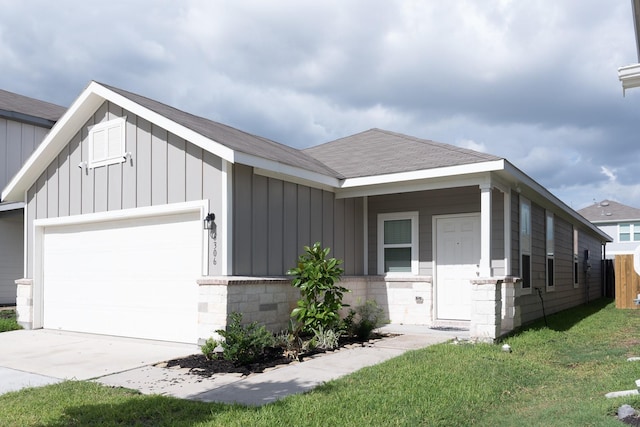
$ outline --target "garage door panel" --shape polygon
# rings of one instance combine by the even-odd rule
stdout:
[[[199,212],[193,213],[46,228],[43,239],[44,327],[49,328],[174,341],[197,342],[197,299],[198,291],[196,280],[201,275],[202,255],[202,229]]]

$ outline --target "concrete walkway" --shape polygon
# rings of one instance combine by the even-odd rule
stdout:
[[[99,378],[98,382],[107,385],[136,389],[146,394],[160,394],[181,398],[209,402],[238,403],[248,405],[261,405],[273,402],[283,397],[308,391],[325,382],[342,377],[364,367],[374,365],[400,355],[409,350],[417,349],[456,338],[464,339],[468,338],[468,331],[438,331],[420,327],[406,327],[389,325],[383,328],[383,332],[404,334],[383,339],[370,346],[360,346],[322,354],[304,361],[278,367],[265,372],[244,377],[240,374],[220,374],[208,379],[189,374],[187,369],[170,369],[154,366],[150,366]]]
[[[274,368],[263,373],[246,376],[239,374],[222,374],[207,378],[189,374],[187,369],[159,367],[160,362],[199,353],[199,347],[191,345],[45,330],[16,331],[0,333],[0,394],[24,388],[52,384],[66,379],[92,380],[105,385],[135,389],[145,394],[158,394],[207,402],[239,403],[249,405],[267,404],[289,395],[305,392],[323,383],[400,355],[404,352],[457,338],[468,339],[468,330],[433,330],[426,327],[387,325],[381,332],[399,334],[376,341],[373,345],[357,346],[319,355],[305,360]]]

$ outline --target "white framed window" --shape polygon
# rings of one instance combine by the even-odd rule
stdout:
[[[403,212],[399,213],[378,214],[378,274],[401,275],[419,275],[419,269],[418,250],[419,246],[418,242],[419,230],[418,220],[419,216],[419,212]]]
[[[640,223],[621,223],[618,227],[618,237],[619,242],[640,242]]]
[[[118,118],[97,124],[90,129],[88,137],[88,167],[93,168],[106,165],[125,162],[125,118]]]
[[[521,283],[523,294],[531,293],[532,286],[531,279],[531,256],[532,236],[531,231],[532,227],[531,210],[531,204],[529,200],[521,196],[520,199],[520,274],[522,281]]]
[[[546,228],[546,285],[547,291],[551,291],[555,289],[555,256],[554,252],[555,242],[554,219],[553,213],[546,211],[546,220],[545,224]]]
[[[574,288],[579,288],[579,262],[578,253],[579,241],[578,237],[579,237],[578,231],[574,226],[573,231],[573,284]]]

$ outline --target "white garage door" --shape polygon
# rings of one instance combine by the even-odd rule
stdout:
[[[202,258],[202,228],[199,211],[177,214],[45,228],[43,238],[43,324],[44,328],[192,343],[197,343],[198,288],[196,281],[201,274]]]

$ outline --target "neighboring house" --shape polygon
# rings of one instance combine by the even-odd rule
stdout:
[[[543,315],[542,294],[547,315],[601,297],[600,262],[603,245],[612,239],[503,158],[383,130],[374,129],[302,151],[173,108],[153,100],[93,81],[80,95],[1,195],[7,200],[26,203],[25,245],[26,276],[18,282],[18,320],[24,327],[57,329],[197,343],[225,326],[230,312],[241,311],[246,321],[263,321],[271,330],[285,329],[299,293],[285,276],[305,246],[317,241],[332,249],[331,255],[344,260],[346,301],[354,305],[375,298],[393,323],[470,328],[471,335],[486,341]]]
[[[58,118],[64,113],[65,108],[52,104],[2,90],[0,90],[0,188],[4,188],[8,181],[13,177],[39,144]],[[24,223],[23,200],[16,202],[6,202],[0,198],[0,305],[16,304],[16,289],[15,280],[24,276],[24,255],[23,251],[24,229]]]
[[[626,89],[640,86],[640,63],[638,63],[618,68],[618,75],[623,87],[623,94]],[[631,0],[636,42],[638,61],[640,61],[640,0]]]
[[[613,237],[613,242],[607,245],[606,250],[606,259],[613,259],[616,255],[633,254],[635,250],[640,244],[640,209],[631,207],[614,201],[604,200],[598,203],[595,203],[578,211],[584,217],[598,227],[604,232]]]

